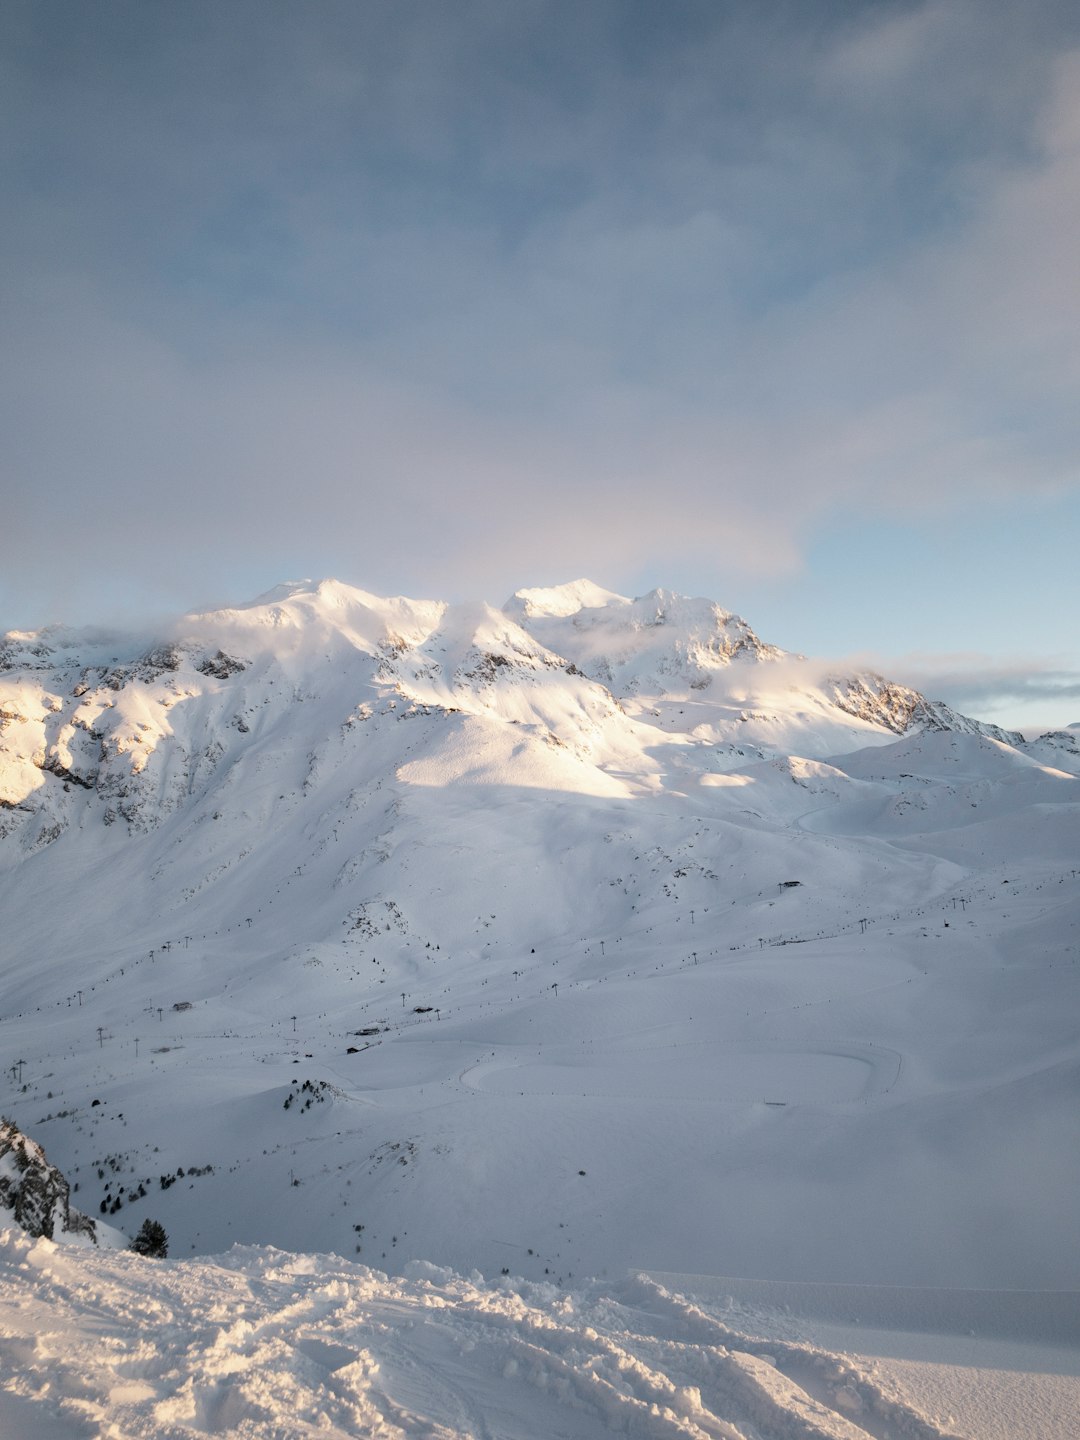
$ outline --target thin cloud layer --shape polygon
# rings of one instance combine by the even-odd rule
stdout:
[[[985,656],[967,656],[901,657],[893,662],[894,671],[902,672],[915,687],[930,695],[949,694],[951,704],[972,714],[992,716],[1006,709],[1028,717],[1021,723],[1036,725],[1046,715],[1045,729],[1072,722],[1052,719],[1052,712],[1071,713],[1080,720],[1080,671],[1061,664],[1029,658],[997,661]]]

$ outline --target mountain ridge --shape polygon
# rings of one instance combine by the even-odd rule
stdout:
[[[581,735],[643,697],[701,699],[724,681],[766,681],[769,663],[784,662],[787,695],[768,697],[773,712],[791,711],[791,694],[812,700],[820,717],[844,715],[890,735],[921,729],[980,734],[1022,748],[1023,736],[959,715],[948,706],[871,673],[796,684],[791,679],[803,659],[760,640],[745,620],[712,602],[657,589],[633,601],[584,580],[544,590],[519,590],[499,611],[490,606],[378,597],[339,581],[289,582],[243,605],[185,616],[168,637],[140,637],[58,627],[5,634],[0,649],[0,804],[10,810],[34,806],[43,776],[98,792],[110,814],[134,821],[131,798],[159,745],[168,748],[169,731],[157,711],[192,700],[200,676],[213,722],[249,734],[243,715],[224,716],[222,684],[253,668],[269,683],[279,683],[308,658],[318,674],[335,662],[350,665],[358,689],[448,711],[475,708],[492,717],[499,710],[493,694],[509,704],[509,721],[539,726],[559,742],[590,750]],[[768,712],[736,693],[725,695],[711,717],[715,741],[744,741]],[[545,675],[553,686],[564,692],[550,705],[507,693]],[[766,729],[751,740],[763,758],[772,751]],[[48,674],[53,682],[31,700],[32,677]],[[142,690],[157,683],[154,715]],[[139,806],[139,823],[148,823],[153,806]],[[173,791],[161,791],[160,802],[167,812]],[[209,739],[202,759],[212,761]],[[376,662],[368,674],[361,660]]]

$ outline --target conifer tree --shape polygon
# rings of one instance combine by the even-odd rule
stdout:
[[[154,1258],[166,1258],[168,1251],[168,1237],[162,1225],[155,1220],[145,1219],[139,1232],[129,1246],[129,1250],[144,1256]]]

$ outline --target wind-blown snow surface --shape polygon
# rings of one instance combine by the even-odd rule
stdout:
[[[807,1336],[830,1322],[752,1304],[706,1283],[698,1296],[664,1277],[634,1276],[618,1283],[570,1288],[509,1279],[491,1283],[414,1261],[399,1278],[330,1256],[303,1256],[239,1246],[212,1261],[150,1262],[128,1255],[75,1252],[10,1232],[0,1235],[0,1350],[12,1376],[0,1393],[0,1429],[23,1440],[72,1440],[88,1434],[118,1440],[187,1440],[201,1435],[232,1434],[255,1440],[299,1440],[304,1437],[592,1437],[616,1432],[684,1440],[856,1440],[863,1436],[1045,1440],[1068,1435],[1080,1401],[1076,1305],[1043,1316],[1039,1346],[1019,1344],[1014,1333],[1033,1321],[1032,1297],[945,1293],[937,1318],[987,1321],[983,1336],[876,1331],[866,1334],[866,1358],[828,1350]],[[833,1293],[847,1327],[889,1311],[888,1293]],[[911,1298],[932,1307],[934,1293],[902,1292],[894,1301],[911,1312]]]
[[[758,639],[748,625],[710,602],[657,593],[632,602],[588,584],[521,592],[503,609],[379,598],[330,582],[286,586],[245,608],[190,617],[175,635],[137,640],[60,630],[5,637],[0,685],[0,905],[3,917],[0,1105],[69,1177],[77,1206],[133,1233],[148,1214],[166,1225],[174,1257],[223,1252],[234,1242],[343,1254],[394,1272],[413,1259],[566,1286],[639,1268],[796,1281],[1068,1290],[1080,1284],[1074,1213],[1080,1174],[1079,751],[1072,731],[1031,742],[976,724],[878,677],[835,677]]]

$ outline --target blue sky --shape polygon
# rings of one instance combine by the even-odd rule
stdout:
[[[0,12],[0,289],[4,311],[1,629],[60,620],[127,619],[248,597],[287,577],[332,575],[379,592],[490,597],[583,575],[630,594],[658,585],[707,595],[742,613],[772,642],[820,656],[862,655],[966,709],[1006,723],[1061,724],[1080,719],[1075,546],[1080,534],[1080,10],[1070,1],[650,0],[380,0],[161,5],[8,0]]]

